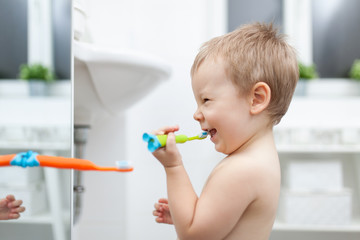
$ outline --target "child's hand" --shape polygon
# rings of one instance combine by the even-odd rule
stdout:
[[[2,199],[0,199],[0,220],[16,219],[20,217],[20,213],[25,211],[25,207],[21,206],[22,202],[23,204],[22,200],[16,200],[14,196],[12,195],[7,195],[6,198]]]
[[[153,132],[154,135],[159,135],[168,134],[167,139],[166,146],[158,149],[157,150],[153,152],[153,154],[160,162],[164,167],[173,167],[178,166],[182,164],[182,161],[181,156],[176,146],[176,144],[174,132],[179,130],[179,126],[172,126],[170,127],[164,127],[158,130]]]
[[[156,216],[156,222],[160,223],[173,224],[168,204],[168,200],[164,198],[162,198],[158,200],[158,203],[155,203],[154,208],[155,206],[155,210],[153,211],[153,215]]]

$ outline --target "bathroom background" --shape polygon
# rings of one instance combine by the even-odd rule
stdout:
[[[263,0],[249,1],[201,0],[197,1],[135,0],[89,0],[85,1],[72,1],[86,13],[87,42],[112,49],[127,49],[158,56],[171,66],[171,76],[127,109],[115,116],[104,113],[94,120],[89,130],[84,157],[100,165],[113,165],[115,160],[131,160],[135,168],[134,172],[125,174],[119,173],[84,172],[81,179],[84,187],[80,216],[73,228],[72,239],[78,240],[117,239],[176,239],[174,227],[157,224],[152,215],[154,203],[161,197],[166,197],[165,175],[161,166],[147,150],[141,138],[142,134],[165,125],[179,124],[181,133],[191,135],[200,132],[199,125],[192,118],[196,105],[192,95],[189,70],[201,44],[210,38],[230,31],[240,24],[251,21],[272,21],[283,26],[281,31],[289,33],[292,42],[299,51],[300,59],[307,64],[316,63],[321,79],[308,82],[307,94],[295,97],[287,115],[275,129],[283,171],[283,191],[278,218],[271,236],[271,240],[294,239],[359,239],[360,233],[360,190],[360,145],[360,125],[358,83],[348,78],[347,73],[353,60],[359,57],[359,16],[355,10],[360,8],[358,1]],[[12,56],[19,55],[19,63],[26,59],[27,44],[23,42],[18,47],[10,47],[14,39],[24,39],[25,35],[15,36],[9,32],[0,38],[1,56],[7,56],[0,61],[1,78],[0,83],[0,141],[1,154],[27,149],[29,145],[12,148],[23,136],[17,128],[8,134],[10,123],[26,122],[20,111],[15,113],[11,106],[19,106],[17,94],[27,93],[27,85],[22,82],[15,88],[3,88],[4,84],[9,85],[9,79],[17,78],[18,63],[9,65]],[[66,227],[62,228],[58,217],[37,218],[38,215],[9,222],[0,222],[0,239],[7,239],[63,239],[69,239],[69,205],[70,201],[62,208],[52,207],[54,214],[64,209]],[[187,169],[196,190],[199,194],[210,171],[224,156],[215,151],[211,142],[206,140],[179,145]],[[39,98],[37,110],[46,109],[52,113],[46,118],[35,117],[33,124],[40,127],[59,126],[63,129],[70,128],[67,121],[69,94],[66,81],[57,81],[57,87],[53,88],[55,98]],[[12,29],[26,31],[26,18],[21,19],[26,13],[26,7],[19,8],[30,3],[49,3],[45,0],[9,1],[2,0],[0,9],[9,4],[21,12],[17,14],[4,10],[0,16],[7,18],[1,24],[16,16],[15,22],[22,22],[22,27]],[[53,0],[53,16],[58,16],[57,22],[68,24],[71,1]],[[56,193],[50,180],[42,175],[41,182],[47,184],[48,199],[67,199],[73,188],[64,189]],[[70,34],[66,26],[54,37],[55,45],[66,44]],[[63,149],[59,152],[51,150],[52,154],[69,155],[69,137],[66,133],[62,139]],[[62,79],[70,79],[69,67],[61,69],[60,65],[55,63],[57,74]],[[69,47],[62,46],[54,55],[65,54],[65,66],[69,61]],[[68,186],[69,175],[67,171],[60,186]],[[32,46],[38,50],[40,45],[42,38]],[[52,100],[61,102],[55,108]],[[6,36],[13,36],[5,44]],[[323,30],[325,35],[316,37]],[[10,52],[4,52],[9,49],[17,49]],[[66,39],[57,41],[61,36]],[[48,142],[46,137],[41,141]],[[324,18],[317,20],[323,14]]]
[[[301,96],[296,96],[287,116],[275,130],[283,169],[283,191],[279,214],[271,239],[358,239],[360,235],[359,218],[359,145],[360,139],[359,124],[360,116],[357,110],[359,103],[358,82],[349,79],[347,74],[354,59],[359,58],[359,19],[355,9],[359,8],[358,1],[279,1],[233,1],[211,0],[192,1],[138,0],[128,1],[108,0],[100,2],[93,0],[78,3],[83,8],[87,18],[88,43],[115,49],[124,48],[154,55],[164,59],[172,68],[171,77],[116,117],[103,114],[91,125],[84,157],[100,164],[111,165],[116,160],[124,159],[131,160],[135,168],[134,172],[128,174],[96,173],[84,172],[83,177],[84,193],[79,221],[74,226],[73,239],[98,239],[105,236],[109,239],[176,239],[174,227],[157,224],[152,215],[154,203],[161,197],[166,197],[165,175],[161,166],[146,149],[146,145],[141,138],[142,134],[164,125],[179,124],[181,133],[192,135],[201,131],[198,125],[192,118],[196,105],[193,99],[189,72],[194,58],[201,44],[212,37],[226,33],[242,23],[253,21],[273,21],[281,26],[281,30],[289,34],[291,42],[298,50],[300,59],[307,64],[316,63],[321,77],[332,78],[309,81],[307,93]],[[211,170],[223,156],[215,151],[209,140],[179,145],[187,170],[198,194]],[[325,35],[318,36],[323,30]],[[334,55],[337,51],[341,56]]]

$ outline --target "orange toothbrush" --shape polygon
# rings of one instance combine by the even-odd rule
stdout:
[[[37,166],[44,167],[49,167],[65,169],[72,169],[84,171],[90,170],[99,171],[107,171],[128,172],[133,171],[133,167],[129,166],[127,161],[116,161],[117,167],[109,167],[99,166],[88,160],[84,159],[73,158],[69,158],[54,156],[38,155],[37,153],[30,151],[24,153],[5,155],[0,155],[0,166],[19,166],[26,167],[30,166],[31,167]]]

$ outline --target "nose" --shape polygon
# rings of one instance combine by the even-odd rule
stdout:
[[[193,116],[193,117],[195,120],[200,122],[200,121],[204,119],[203,115],[199,109],[198,107]]]

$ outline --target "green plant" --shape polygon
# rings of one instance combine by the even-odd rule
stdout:
[[[357,80],[360,80],[360,59],[355,59],[350,70],[349,74],[350,78]]]
[[[302,64],[304,63],[300,63],[298,64],[299,68],[299,78],[304,79],[313,79],[318,77],[319,76],[316,69],[316,65],[315,64],[307,65]]]
[[[41,64],[22,64],[20,67],[20,78],[26,80],[34,79],[39,80],[43,80],[46,82],[50,82],[54,80],[55,78],[54,74],[50,71],[50,69],[46,67]]]

